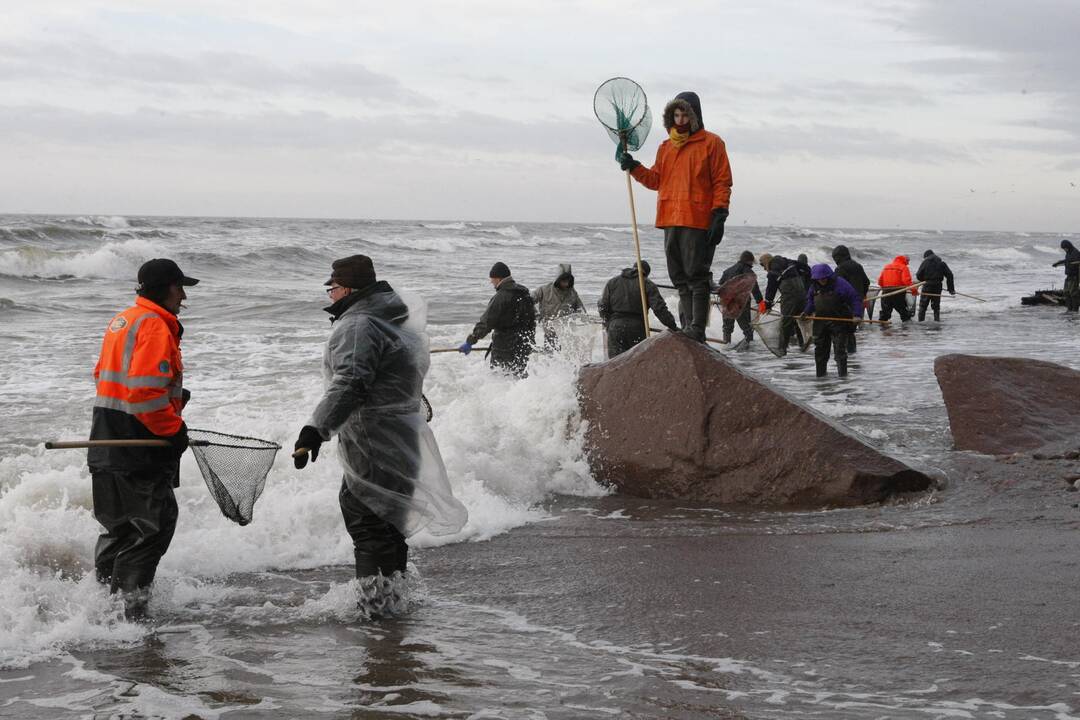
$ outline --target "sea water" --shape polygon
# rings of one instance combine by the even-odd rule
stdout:
[[[422,558],[425,547],[483,542],[517,528],[569,518],[600,533],[630,521],[621,509],[596,504],[610,491],[593,480],[584,457],[574,380],[580,363],[603,358],[601,329],[586,321],[571,332],[572,352],[535,358],[526,381],[489,372],[481,355],[434,354],[425,390],[436,412],[432,423],[456,495],[469,509],[469,523],[454,537],[412,537],[417,564],[409,579],[413,612],[389,628],[364,622],[350,574],[351,548],[336,503],[340,472],[330,443],[317,463],[297,472],[284,451],[276,459],[251,525],[241,528],[223,518],[208,495],[190,453],[183,458],[178,533],[160,566],[152,604],[159,634],[122,620],[122,608],[93,581],[92,556],[96,532],[84,453],[43,450],[44,440],[86,438],[94,394],[91,372],[110,317],[132,302],[137,267],[150,257],[170,257],[197,279],[182,312],[188,426],[265,438],[289,448],[321,393],[320,358],[329,327],[323,283],[333,259],[362,252],[372,257],[380,280],[426,299],[432,347],[455,347],[464,340],[492,293],[486,274],[494,261],[507,262],[516,280],[532,289],[554,280],[559,263],[573,263],[576,286],[592,317],[603,283],[633,262],[632,229],[623,225],[272,219],[0,216],[0,669],[0,716],[46,717],[106,710],[145,716],[347,713],[353,707],[376,707],[398,716],[597,717],[628,710],[617,698],[622,678],[654,675],[670,688],[691,691],[694,684],[670,668],[710,662],[750,684],[726,694],[780,707],[801,682],[730,658],[688,658],[668,647],[613,645],[576,638],[572,610],[561,611],[562,621],[540,626],[493,601],[467,603],[429,582]],[[940,466],[952,443],[931,363],[941,353],[966,352],[1034,357],[1077,367],[1078,318],[1051,307],[1020,308],[1019,296],[1061,283],[1059,235],[896,230],[839,230],[732,226],[716,254],[716,276],[745,249],[830,263],[832,247],[845,243],[873,280],[895,254],[909,254],[913,273],[928,247],[952,266],[958,290],[986,299],[944,298],[941,321],[863,328],[848,379],[815,379],[810,356],[774,357],[756,343],[746,352],[722,351],[748,372],[851,428],[881,449],[930,472]],[[917,502],[874,513],[731,513],[694,509],[695,522],[740,532],[799,533],[968,521],[979,516],[980,492],[973,488],[938,506]],[[409,660],[399,653],[419,636],[416,654],[453,667],[460,677],[402,678],[398,694],[384,690],[365,701],[335,691],[351,680],[346,668],[384,658],[388,672]],[[273,690],[258,698],[210,693],[206,676],[258,677]],[[196,678],[166,682],[142,668],[176,660],[204,659]],[[656,282],[666,283],[661,233],[642,227],[642,246]],[[294,629],[306,639],[286,649],[277,637]],[[488,670],[507,678],[506,684],[480,682]],[[577,686],[610,684],[606,697]],[[102,670],[102,654],[117,661],[113,672]],[[469,686],[472,701],[449,700]],[[663,291],[673,311],[678,297]],[[719,336],[719,317],[708,334]]]

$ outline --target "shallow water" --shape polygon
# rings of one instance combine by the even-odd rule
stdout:
[[[606,279],[630,262],[630,228],[612,226],[176,218],[0,217],[0,573],[0,716],[248,716],[318,714],[334,717],[380,708],[364,717],[600,717],[606,715],[711,717],[1070,717],[1078,658],[1040,654],[1049,647],[1016,648],[993,672],[1038,667],[1029,701],[991,681],[956,690],[918,671],[897,686],[880,667],[863,675],[832,650],[803,641],[770,659],[756,657],[752,635],[731,643],[693,618],[711,608],[655,609],[661,623],[645,618],[604,629],[597,599],[566,596],[583,590],[619,607],[640,592],[631,573],[592,589],[587,574],[646,561],[650,546],[723,548],[729,541],[748,554],[768,538],[889,551],[882,538],[904,544],[987,524],[1022,531],[1039,512],[1056,528],[1072,528],[1072,519],[1037,482],[1020,483],[1004,492],[958,473],[932,365],[937,354],[964,352],[1029,356],[1078,367],[1078,319],[1053,308],[1020,308],[1019,296],[1060,282],[1058,235],[731,228],[717,256],[717,274],[744,249],[827,261],[830,247],[845,242],[873,278],[893,255],[933,248],[954,268],[959,289],[989,300],[943,299],[944,322],[865,329],[848,379],[815,379],[810,356],[773,357],[760,347],[729,355],[734,362],[860,433],[877,446],[946,480],[944,490],[880,507],[807,513],[743,513],[614,499],[588,475],[573,386],[577,359],[601,356],[598,327],[586,324],[574,332],[576,358],[544,358],[522,383],[489,374],[479,356],[434,355],[426,391],[437,412],[433,423],[456,493],[471,512],[467,527],[451,539],[417,535],[415,610],[401,618],[371,622],[358,617],[349,580],[350,547],[335,503],[339,471],[331,453],[301,474],[280,454],[250,526],[241,529],[222,518],[207,495],[192,459],[185,456],[178,533],[161,567],[154,601],[159,633],[119,621],[118,606],[86,576],[96,532],[82,453],[43,451],[43,439],[86,436],[93,393],[91,374],[104,324],[130,301],[135,269],[148,257],[170,256],[199,279],[182,316],[192,425],[291,443],[320,393],[319,360],[327,332],[321,284],[332,259],[357,252],[372,254],[381,278],[428,299],[432,347],[459,345],[490,295],[486,269],[502,259],[529,288],[550,281],[559,262],[573,262],[579,291],[591,310]],[[533,552],[594,537],[573,573],[540,573]],[[642,244],[663,283],[659,232],[647,230]],[[866,661],[871,646],[848,642],[842,652]],[[836,665],[846,666],[838,684],[821,679]],[[1050,708],[1058,684],[1063,705]]]

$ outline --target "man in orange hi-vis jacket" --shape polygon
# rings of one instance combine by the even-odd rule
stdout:
[[[684,91],[666,105],[662,121],[669,137],[659,145],[654,166],[648,169],[625,152],[620,158],[620,166],[645,187],[658,191],[656,225],[664,231],[665,252],[669,276],[679,293],[679,314],[683,332],[701,342],[705,342],[705,332],[710,310],[711,268],[716,247],[722,240],[730,203],[732,176],[725,143],[719,136],[704,129],[700,101],[696,93]]]
[[[884,295],[913,285],[909,267],[909,258],[905,255],[898,255],[890,263],[885,266],[879,276],[878,283],[880,287],[880,293]],[[899,293],[880,299],[879,319],[885,321],[890,320],[893,309],[898,312],[903,322],[908,322],[911,318],[911,310],[908,306],[907,293]],[[918,289],[912,286],[909,293],[914,296],[918,296]]]
[[[180,414],[190,394],[184,389],[180,342],[183,329],[177,317],[186,294],[184,288],[198,283],[196,279],[185,276],[173,260],[153,259],[139,267],[136,304],[113,317],[106,329],[100,356],[94,371],[97,393],[93,410],[91,440],[166,439],[170,447],[92,447],[87,456],[92,477],[94,516],[104,528],[94,549],[97,580],[124,595],[126,615],[135,620],[145,615],[149,592],[159,562],[171,541],[179,515],[173,489],[178,485],[179,459],[188,446],[187,428]]]

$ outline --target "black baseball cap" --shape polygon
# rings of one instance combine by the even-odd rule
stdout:
[[[147,288],[173,285],[192,286],[198,284],[199,280],[185,275],[174,260],[163,258],[155,258],[146,262],[139,268],[137,278],[140,287]]]

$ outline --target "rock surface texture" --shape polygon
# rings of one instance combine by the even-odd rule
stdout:
[[[719,353],[678,333],[660,333],[613,360],[584,367],[578,379],[583,417],[588,423],[586,446],[594,476],[627,494],[652,498],[680,498],[708,503],[778,507],[850,506],[880,501],[895,493],[926,490],[934,480],[870,446],[858,436],[740,371]]]
[[[952,354],[936,357],[934,369],[948,413],[955,449],[998,455],[1037,450],[1050,445],[1075,444],[1080,435],[1080,372],[1054,363],[1023,358],[991,357]]]

